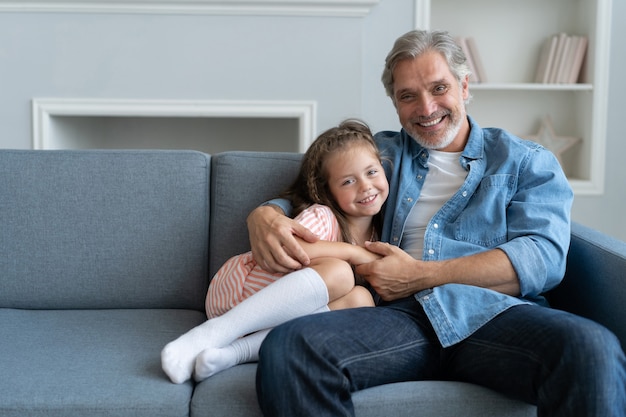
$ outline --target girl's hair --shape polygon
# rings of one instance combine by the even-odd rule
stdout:
[[[332,196],[328,183],[328,176],[326,165],[329,155],[346,150],[355,145],[369,147],[380,162],[380,154],[377,147],[370,129],[364,122],[356,119],[349,119],[321,134],[310,146],[303,157],[298,175],[294,183],[280,196],[291,200],[295,216],[308,207],[316,203],[327,206],[332,210],[338,221],[342,235],[342,240],[346,242],[352,242],[353,238],[350,234],[345,214]],[[374,230],[377,237],[380,233],[380,226],[382,222],[380,212],[373,219]]]
[[[445,59],[451,72],[460,84],[466,76],[471,74],[466,57],[461,47],[457,44],[452,36],[447,31],[431,31],[413,30],[403,35],[396,40],[392,49],[386,57],[385,64],[381,79],[387,94],[395,104],[393,71],[400,60],[413,59],[427,52],[432,51],[440,53]],[[466,104],[470,101],[471,97],[467,97]]]

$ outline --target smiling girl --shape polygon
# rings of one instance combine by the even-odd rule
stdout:
[[[389,189],[378,151],[369,128],[360,121],[348,120],[320,135],[305,153],[297,179],[282,196],[292,201],[295,219],[318,235],[320,239],[314,243],[299,240],[311,261],[308,267],[288,274],[268,273],[255,262],[251,252],[235,256],[228,260],[211,280],[206,299],[206,310],[209,320],[165,346],[161,354],[163,370],[174,383],[183,383],[193,375],[197,382],[240,363],[256,360],[261,343],[271,328],[296,317],[330,310],[373,306],[374,302],[368,289],[357,284],[351,267],[380,258],[364,248],[365,242],[376,240],[379,233],[380,220],[378,215],[388,195]]]

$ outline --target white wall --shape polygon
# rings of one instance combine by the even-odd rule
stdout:
[[[362,31],[363,19],[348,17],[294,17],[136,14],[0,13],[0,116],[4,132],[0,140],[0,148],[31,148],[31,100],[35,97],[103,98],[173,100],[317,100],[317,122],[320,127],[330,126],[344,115],[357,116],[361,111]]]
[[[396,37],[414,27],[414,0],[381,0],[366,17],[307,17],[126,14],[0,13],[0,120],[3,130],[0,140],[0,148],[31,149],[31,100],[36,97],[107,98],[123,99],[230,100],[317,100],[317,132],[322,131],[346,117],[362,117],[376,130],[399,128],[393,107],[384,92],[380,79],[384,58]],[[614,0],[613,11],[605,194],[601,196],[576,196],[572,218],[626,241],[626,221],[622,194],[626,181],[626,165],[620,161],[626,152],[626,141],[623,137],[623,98],[626,94],[626,81],[622,74],[626,68],[626,29],[621,22],[626,15],[626,1]]]

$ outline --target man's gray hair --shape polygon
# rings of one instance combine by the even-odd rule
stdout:
[[[433,31],[413,30],[403,35],[396,40],[392,49],[386,57],[385,64],[381,79],[387,94],[395,102],[394,95],[394,85],[393,72],[398,62],[407,59],[413,59],[427,52],[432,51],[438,52],[445,58],[452,73],[456,78],[459,83],[471,72],[467,63],[467,59],[462,49],[446,31]]]

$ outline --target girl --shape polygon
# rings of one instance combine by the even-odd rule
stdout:
[[[311,261],[308,267],[286,275],[268,273],[255,263],[251,252],[235,256],[227,261],[211,280],[206,299],[206,309],[209,320],[193,329],[166,345],[161,354],[163,370],[174,383],[183,383],[194,375],[197,382],[239,363],[257,360],[261,343],[271,328],[289,320],[303,315],[337,309],[374,306],[372,296],[366,288],[356,285],[352,266],[375,260],[379,257],[363,248],[365,242],[375,240],[379,231],[380,219],[379,212],[388,195],[388,185],[377,148],[367,125],[355,120],[348,120],[320,135],[305,153],[297,179],[283,196],[291,200],[297,220],[317,234],[321,239],[313,244],[300,240]]]

